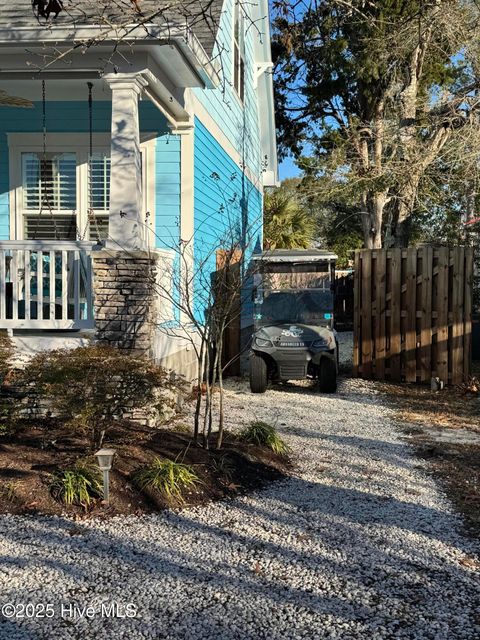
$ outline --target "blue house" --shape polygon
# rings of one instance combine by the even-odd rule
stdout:
[[[214,0],[204,3],[188,1],[173,3],[163,0],[118,0],[114,2],[37,0],[20,0],[0,7],[0,330],[8,330],[26,348],[57,347],[92,339],[149,355],[157,361],[186,373],[194,361],[191,345],[181,331],[189,331],[185,304],[174,305],[175,297],[191,297],[199,315],[208,298],[204,290],[217,267],[218,250],[250,252],[261,246],[262,190],[277,183],[277,168],[268,10],[268,0]],[[159,288],[147,286],[154,279]],[[179,330],[165,331],[167,325]]]

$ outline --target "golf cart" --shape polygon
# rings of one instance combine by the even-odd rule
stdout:
[[[250,388],[253,393],[265,393],[269,379],[276,382],[309,378],[317,380],[320,392],[331,393],[336,392],[338,365],[338,341],[333,325],[333,290],[336,255],[328,251],[316,250],[273,250],[254,256],[254,287],[253,292],[254,314],[254,330],[250,355]]]

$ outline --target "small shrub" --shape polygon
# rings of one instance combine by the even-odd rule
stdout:
[[[156,457],[150,465],[144,467],[137,472],[135,476],[135,481],[140,489],[153,489],[159,492],[165,497],[168,502],[176,502],[184,505],[183,492],[187,489],[193,487],[199,483],[199,478],[190,465]]]
[[[267,423],[260,421],[254,421],[240,433],[240,439],[244,442],[251,444],[268,447],[277,454],[282,455],[288,454],[289,450],[288,446],[280,437],[273,426]]]
[[[10,370],[11,366],[11,359],[14,353],[13,346],[10,339],[7,335],[0,334],[0,385],[2,385],[5,377]]]
[[[13,346],[8,336],[0,333],[0,435],[4,435],[8,433],[12,426],[12,422],[15,411],[15,405],[2,388],[8,374],[11,370],[11,360],[14,353]]]
[[[103,496],[103,487],[100,472],[95,468],[88,466],[76,465],[75,467],[56,473],[50,486],[51,493],[55,499],[69,506],[77,504],[86,509],[90,506],[92,500]]]
[[[180,424],[175,424],[173,427],[175,431],[179,433],[190,434],[192,433],[192,428],[188,425],[184,423],[178,423]]]
[[[166,398],[158,397],[157,393],[159,389],[165,390],[177,387],[165,370],[142,358],[137,358],[111,347],[94,345],[70,350],[55,350],[38,353],[29,363],[21,375],[19,383],[34,390],[32,402],[43,402],[64,420],[64,424],[89,434],[92,448],[100,448],[108,428],[119,418],[137,408],[160,407],[169,402]]]

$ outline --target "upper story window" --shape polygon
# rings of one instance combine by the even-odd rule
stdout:
[[[242,102],[244,102],[245,92],[245,23],[243,11],[238,0],[234,5],[233,54],[233,82],[235,91]]]
[[[52,240],[103,239],[107,234],[110,184],[110,161],[109,152],[94,152],[85,173],[81,167],[86,166],[85,159],[86,152],[81,153],[62,151],[44,154],[40,151],[21,152],[22,190],[21,209],[20,213],[23,219],[23,235],[25,239]],[[80,215],[79,199],[87,204],[88,214],[86,218]]]
[[[45,157],[39,152],[27,152],[22,154],[23,200],[23,209],[38,213],[42,207],[51,209],[58,213],[62,211],[71,211],[76,209],[76,153],[48,153]]]
[[[52,133],[48,135],[46,154],[43,148],[43,135],[38,133],[13,133],[8,135],[10,178],[9,200],[11,204],[12,221],[10,235],[14,240],[53,240],[64,241],[87,240],[95,241],[107,238],[110,207],[110,133],[95,134],[92,155],[85,134],[79,133]],[[149,133],[141,144],[141,167],[143,202],[142,211],[146,212],[154,206],[155,182],[155,136]],[[154,217],[148,217],[147,228],[154,228]],[[149,233],[149,240],[153,246],[153,234]]]
[[[110,154],[106,152],[95,152],[92,155],[89,165],[89,203],[91,208],[96,211],[103,211],[108,212],[109,208],[110,192]]]

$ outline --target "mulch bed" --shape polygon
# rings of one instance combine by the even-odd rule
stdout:
[[[466,527],[470,533],[480,537],[480,445],[456,445],[450,444],[446,445],[442,443],[442,445],[424,444],[419,444],[419,454],[429,460],[432,471],[442,482],[448,496],[459,512],[463,514]]]
[[[384,383],[378,382],[378,389],[387,395],[390,403],[395,406],[402,421],[423,425],[452,428],[465,428],[480,433],[480,398],[478,394],[468,393],[456,387],[447,387],[441,391],[433,391],[427,386],[420,385]]]
[[[55,471],[71,467],[79,457],[84,457],[88,451],[88,440],[80,434],[67,433],[64,427],[52,420],[22,427],[11,435],[0,436],[0,513],[16,513],[69,514],[76,518],[105,517],[121,514],[142,514],[171,507],[159,492],[139,491],[131,479],[137,468],[150,462],[157,456],[192,465],[200,480],[196,488],[184,494],[187,505],[197,505],[228,498],[257,489],[272,481],[286,478],[291,468],[290,461],[266,448],[246,444],[226,432],[222,449],[215,450],[215,434],[212,434],[211,448],[207,450],[195,444],[190,434],[170,429],[155,429],[127,422],[118,423],[108,433],[104,446],[112,447],[117,451],[110,479],[110,505],[106,506],[99,501],[87,512],[80,506],[68,507],[56,501],[50,494],[49,485]]]
[[[463,516],[467,532],[480,538],[480,445],[439,441],[435,440],[425,429],[435,428],[445,430],[466,429],[480,435],[480,398],[477,394],[467,393],[462,389],[452,387],[436,392],[425,386],[402,384],[379,383],[379,388],[388,398],[389,404],[395,408],[398,421],[405,424],[405,430],[418,455],[428,461],[431,473],[439,479],[448,497]]]

